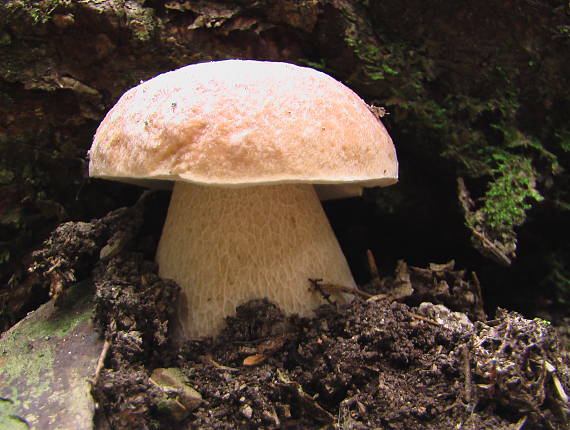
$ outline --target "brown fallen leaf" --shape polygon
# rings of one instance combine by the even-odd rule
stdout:
[[[243,365],[246,366],[255,366],[264,362],[268,357],[267,355],[263,354],[254,354],[247,357],[243,360]]]

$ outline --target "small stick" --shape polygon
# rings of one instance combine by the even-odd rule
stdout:
[[[436,326],[441,326],[441,324],[436,321],[418,314],[408,311],[408,315],[412,317],[423,321]]]
[[[470,404],[472,399],[472,379],[470,363],[470,356],[468,347],[464,344],[462,351],[463,358],[464,362],[465,392],[465,400],[467,404]]]
[[[371,277],[371,282],[375,285],[379,286],[381,282],[377,265],[375,258],[371,250],[369,248],[366,253],[367,254],[367,258],[369,269],[369,270]]]
[[[104,343],[103,348],[99,357],[96,368],[94,377],[91,381],[92,385],[96,384],[100,373],[104,366],[104,362],[110,348],[111,343],[107,338]]]
[[[309,279],[313,287],[323,295],[327,301],[332,304],[329,299],[331,292],[338,293],[340,292],[359,296],[367,299],[372,297],[372,295],[357,288],[341,285],[327,283],[323,283],[321,279]]]
[[[547,371],[551,376],[557,393],[560,399],[566,404],[569,402],[568,396],[564,390],[563,386],[556,374],[556,368],[549,362],[545,360],[545,367]]]
[[[239,371],[239,369],[226,366],[222,365],[218,363],[213,359],[211,355],[207,354],[209,355],[200,356],[199,358],[203,363],[212,365],[213,366],[218,369],[222,370],[231,371]]]
[[[556,389],[556,391],[561,401],[567,404],[569,400],[568,396],[565,392],[562,384],[556,374],[552,374],[552,378]]]
[[[63,261],[59,260],[52,264],[52,265],[45,273],[45,274],[49,274],[51,273],[60,266],[61,266],[62,262]]]
[[[392,300],[395,298],[387,294],[375,294],[377,295],[373,295],[365,301],[370,302],[374,302],[384,300]]]
[[[324,291],[322,287],[322,283],[323,279],[321,278],[317,279],[313,279],[309,278],[309,282],[311,283],[311,288],[319,292],[327,302],[331,305],[335,305],[335,304],[330,298],[330,294],[329,294]]]
[[[475,229],[470,227],[472,234],[478,238],[481,242],[484,248],[492,254],[498,258],[499,262],[506,266],[510,266],[512,262],[511,258],[510,258],[504,253],[490,240],[486,236]]]
[[[473,281],[474,280],[477,293],[478,297],[480,303],[483,303],[482,293],[481,289],[481,285],[478,277],[475,271],[472,271],[471,273]]]

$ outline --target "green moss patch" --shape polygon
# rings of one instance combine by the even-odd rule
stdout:
[[[91,322],[92,309],[89,292],[83,287],[76,287],[63,307],[55,308],[52,303],[46,304],[8,331],[0,341],[0,396],[4,401],[0,409],[0,418],[15,428],[21,423],[27,423],[36,428],[91,428],[93,404],[90,394],[90,387],[87,378],[93,375],[101,344]]]

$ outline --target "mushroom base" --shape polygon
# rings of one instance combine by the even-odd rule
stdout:
[[[182,287],[182,293],[178,311],[181,336],[187,338],[216,335],[222,327],[226,317],[235,314],[236,307],[252,299],[265,298],[276,304],[285,312],[309,316],[311,311],[323,303],[323,298],[319,292],[310,290],[310,278],[321,279],[325,282],[354,287],[354,282],[348,265],[312,185],[300,184],[286,184],[240,188],[224,188],[177,182],[174,188],[168,213],[156,257],[161,277],[173,279]]]

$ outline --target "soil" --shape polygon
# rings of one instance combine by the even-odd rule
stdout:
[[[158,278],[156,265],[147,258],[157,239],[141,228],[149,198],[147,194],[132,208],[122,209],[90,223],[69,223],[55,232],[35,256],[35,273],[50,283],[56,300],[80,276],[92,276],[96,287],[95,318],[108,347],[91,391],[98,404],[97,428],[102,429],[243,428],[364,429],[568,429],[570,376],[567,358],[562,354],[554,328],[541,319],[527,320],[513,312],[499,310],[493,320],[485,320],[477,276],[454,268],[452,263],[415,269],[401,262],[392,278],[379,279],[371,259],[372,282],[355,292],[353,302],[339,307],[333,302],[318,309],[313,319],[286,316],[266,299],[242,304],[217,338],[173,342],[171,322],[179,289],[175,283]]]

